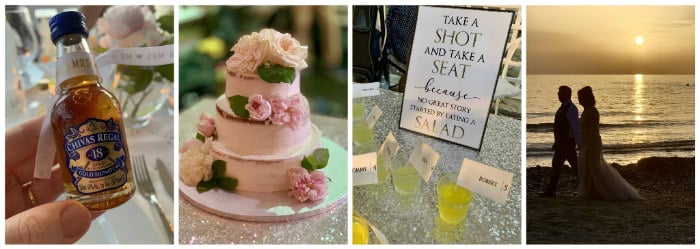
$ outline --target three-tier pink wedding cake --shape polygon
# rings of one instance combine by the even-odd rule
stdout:
[[[180,178],[186,185],[197,186],[198,191],[202,192],[217,188],[234,193],[238,191],[259,192],[289,191],[289,196],[302,202],[323,199],[327,191],[327,180],[320,168],[325,167],[329,153],[321,147],[321,133],[310,121],[308,100],[300,92],[300,71],[306,67],[307,48],[290,35],[281,33],[271,29],[264,29],[240,38],[231,50],[235,53],[226,61],[227,73],[225,91],[217,100],[213,117],[202,113],[197,128],[197,136],[185,142],[181,149],[180,162]]]

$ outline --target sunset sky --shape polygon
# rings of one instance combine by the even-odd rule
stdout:
[[[527,41],[527,74],[694,74],[694,42],[695,19],[693,6],[527,6]]]

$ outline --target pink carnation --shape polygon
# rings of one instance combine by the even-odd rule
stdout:
[[[296,130],[300,127],[304,125],[308,122],[308,119],[307,114],[300,106],[294,105],[295,106],[290,106],[287,110],[287,114],[289,118],[288,124],[292,130]]]
[[[289,101],[285,98],[275,95],[273,95],[270,99],[272,110],[272,115],[269,117],[273,124],[279,125],[283,125],[289,122],[290,118],[287,111],[289,105]]]
[[[328,189],[327,180],[323,172],[318,170],[313,171],[310,175],[305,168],[296,167],[288,169],[287,174],[291,189],[288,196],[296,198],[299,202],[304,202],[308,200],[315,201],[323,199],[327,194]]]
[[[254,94],[249,97],[249,102],[245,105],[245,109],[249,111],[249,115],[251,119],[261,121],[265,120],[270,116],[272,112],[272,108],[270,103],[266,100],[259,94]]]
[[[197,128],[198,132],[199,132],[206,137],[209,137],[213,135],[216,129],[214,119],[206,113],[202,113],[199,118],[201,119],[197,125]]]
[[[296,94],[286,98],[280,97],[275,95],[271,97],[272,110],[272,114],[269,119],[276,125],[288,125],[291,129],[295,130],[304,125],[308,122],[308,107],[305,100],[301,94]]]
[[[277,95],[274,95],[270,97],[270,101],[272,108],[272,112],[274,113],[278,113],[285,112],[289,105],[290,105],[290,101],[287,99],[283,97],[281,97]]]

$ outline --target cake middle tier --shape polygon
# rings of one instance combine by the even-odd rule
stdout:
[[[302,159],[306,156],[312,154],[315,150],[321,146],[321,132],[313,125],[311,125],[311,132],[302,142],[302,146],[295,151],[288,153],[283,153],[272,155],[241,155],[229,149],[219,141],[215,140],[212,144],[212,152],[215,159],[226,161],[226,176],[237,179],[238,183],[236,189],[237,190],[256,192],[264,192],[285,191],[290,189],[290,185],[287,177],[287,170],[296,167],[301,167]]]
[[[235,115],[232,111],[226,96],[222,95],[216,100],[216,109],[215,122],[217,134],[217,140],[234,152],[241,155],[270,155],[290,153],[299,149],[309,135],[311,122],[307,122],[294,130],[287,125],[276,125],[268,121],[258,121],[240,118]]]

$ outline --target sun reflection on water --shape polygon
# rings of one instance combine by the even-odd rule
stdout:
[[[635,74],[634,79],[634,88],[635,92],[634,99],[634,105],[635,109],[634,111],[635,117],[635,121],[644,121],[643,115],[645,110],[646,99],[644,95],[644,89],[645,87],[644,82],[644,78],[642,74]]]

